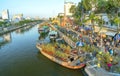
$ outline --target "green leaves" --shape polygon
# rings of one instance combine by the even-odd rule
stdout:
[[[20,26],[26,23],[28,23],[36,21],[37,20],[21,20],[23,21],[19,21],[19,22],[14,25],[16,25]]]
[[[115,17],[114,19],[114,23],[117,25],[118,24],[120,24],[120,18],[119,17]]]
[[[75,5],[72,5],[70,9],[70,13],[75,13],[76,7]]]

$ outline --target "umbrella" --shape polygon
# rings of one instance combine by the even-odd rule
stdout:
[[[84,46],[84,43],[80,41],[78,42],[76,42],[76,46]]]
[[[92,28],[90,27],[85,27],[85,30],[92,30]]]
[[[114,40],[120,40],[120,34],[116,34],[114,37]]]
[[[116,40],[120,40],[120,34],[119,34],[117,35],[116,36]]]

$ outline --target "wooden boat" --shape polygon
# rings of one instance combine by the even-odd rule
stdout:
[[[47,26],[41,26],[43,27],[39,27],[38,30],[39,33],[45,33],[49,32],[49,27]]]
[[[56,39],[58,37],[58,33],[57,32],[53,30],[54,31],[50,31],[48,35],[50,39]]]
[[[79,63],[79,64],[74,61],[72,62],[67,61],[59,59],[56,57],[52,55],[50,55],[44,51],[41,47],[42,44],[39,44],[39,43],[35,46],[40,50],[41,54],[42,54],[46,57],[52,61],[57,63],[67,68],[72,69],[79,69],[84,67],[85,65],[85,63]]]

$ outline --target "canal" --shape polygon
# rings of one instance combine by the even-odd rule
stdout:
[[[40,36],[37,29],[38,26],[36,25],[28,29],[20,29],[10,33],[6,34],[2,36],[0,36],[0,76],[83,76],[80,70],[71,70],[63,67],[58,64],[55,63],[51,61],[42,55],[36,47],[36,43]]]

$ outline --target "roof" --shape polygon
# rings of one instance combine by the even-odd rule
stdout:
[[[57,32],[55,31],[51,31],[50,30],[49,35],[53,34],[57,34]]]
[[[105,33],[106,35],[111,36],[115,36],[116,32],[113,32],[109,31]]]

